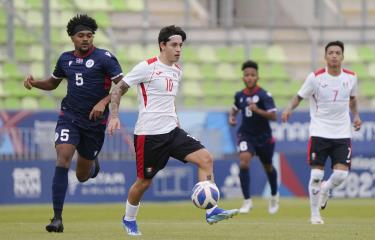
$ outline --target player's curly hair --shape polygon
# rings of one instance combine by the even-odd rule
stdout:
[[[169,25],[171,26],[167,26],[161,29],[158,38],[158,43],[165,42],[165,43],[169,41],[170,41],[170,37],[174,35],[179,35],[182,37],[182,41],[185,41],[186,39],[186,34],[180,27],[173,25]]]
[[[242,71],[247,68],[253,68],[257,70],[258,70],[258,64],[255,62],[251,60],[247,60],[249,61],[244,62],[241,67],[241,69]]]
[[[92,31],[94,34],[98,27],[98,26],[95,20],[87,15],[88,14],[77,14],[77,15],[70,19],[67,25],[67,32],[69,36],[73,36],[77,31],[77,26],[81,25],[86,27]]]

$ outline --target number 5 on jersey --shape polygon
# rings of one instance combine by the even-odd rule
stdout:
[[[78,86],[82,86],[83,84],[83,80],[82,73],[75,73],[76,85]]]

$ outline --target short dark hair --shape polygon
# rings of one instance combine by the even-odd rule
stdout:
[[[159,46],[161,42],[166,42],[170,41],[170,37],[174,35],[179,35],[182,37],[182,41],[185,41],[186,39],[186,34],[180,27],[173,25],[169,25],[171,26],[167,26],[161,29],[158,38],[158,40]]]
[[[247,68],[253,68],[257,70],[258,72],[258,65],[255,61],[249,60],[245,62],[242,64],[241,71],[242,69],[242,71]]]
[[[77,14],[77,15],[70,19],[67,25],[67,32],[69,36],[73,36],[76,32],[76,27],[80,25],[84,26],[90,29],[94,34],[98,27],[98,26],[95,20],[87,15],[88,14]]]
[[[341,48],[343,54],[344,52],[344,43],[342,41],[338,41],[339,40],[335,41],[332,41],[328,43],[325,47],[325,53],[327,53],[327,49],[332,46],[337,46]]]

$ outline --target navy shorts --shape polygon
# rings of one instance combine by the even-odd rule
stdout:
[[[137,171],[137,177],[144,179],[150,179],[154,177],[157,172],[164,168],[168,161],[169,157],[172,157],[186,163],[185,157],[189,154],[205,147],[200,142],[178,127],[168,133],[156,135],[134,135],[134,143],[136,155]]]
[[[89,160],[94,160],[99,153],[102,147],[104,142],[105,132],[105,125],[101,126],[94,127],[84,128],[74,123],[72,120],[64,118],[63,116],[60,116],[56,126],[55,133],[55,145],[62,144],[70,144],[75,145],[78,152],[81,156]]]
[[[329,156],[331,159],[331,165],[332,169],[335,164],[340,163],[350,167],[351,163],[351,138],[337,139],[330,139],[319,137],[312,136],[309,140],[308,147],[308,161],[311,166],[325,166],[326,161]]]
[[[266,140],[262,137],[263,138],[255,138],[246,134],[238,134],[237,144],[237,148],[239,152],[250,152],[254,157],[254,155],[258,156],[260,161],[264,164],[272,164],[272,160],[274,152],[275,146],[275,139],[272,137],[268,136]]]

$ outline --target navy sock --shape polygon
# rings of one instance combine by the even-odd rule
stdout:
[[[272,170],[271,172],[267,172],[266,170],[266,172],[270,186],[271,190],[271,194],[272,196],[276,195],[278,190],[277,181],[277,172],[275,168],[273,167],[272,166]]]
[[[56,167],[55,170],[55,174],[53,178],[52,187],[52,196],[54,213],[54,217],[57,218],[61,218],[62,216],[62,212],[66,193],[68,185],[68,173],[69,169],[68,168],[60,167]]]
[[[250,197],[250,181],[249,170],[248,168],[244,169],[241,168],[240,171],[239,175],[241,184],[242,194],[243,192],[244,199],[249,199]]]

